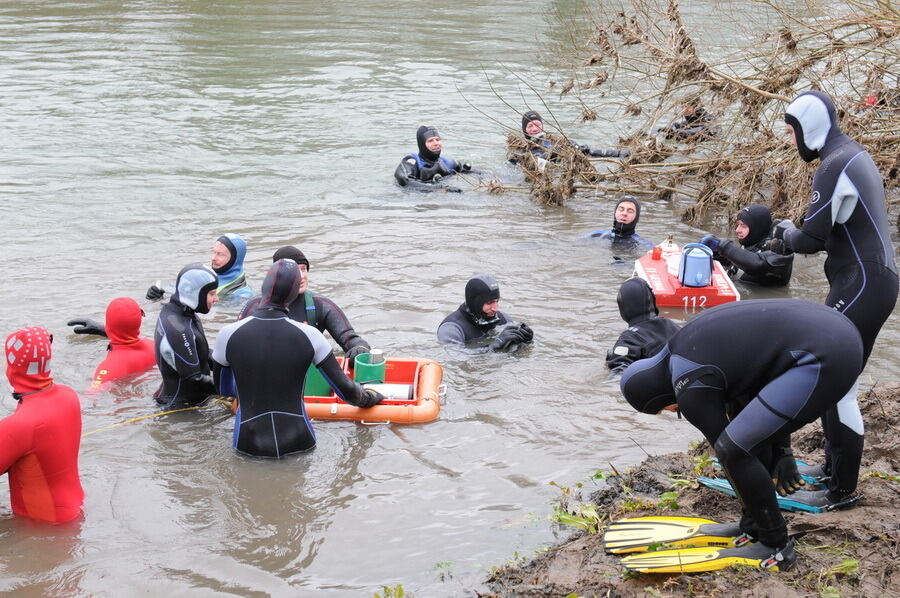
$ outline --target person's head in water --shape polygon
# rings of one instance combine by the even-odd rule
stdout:
[[[216,292],[218,285],[218,276],[210,267],[202,264],[191,264],[182,269],[176,280],[176,290],[172,297],[173,301],[194,312],[205,314],[209,312],[211,308],[218,300]]]
[[[617,236],[629,236],[634,234],[640,216],[641,206],[639,201],[633,195],[624,195],[617,202],[614,212],[614,219],[613,230]]]
[[[526,138],[538,137],[544,133],[544,125],[542,117],[535,111],[528,111],[523,114],[521,128]]]
[[[636,361],[626,368],[620,381],[620,388],[623,395],[631,406],[639,412],[649,414],[655,414],[676,404],[676,399],[669,369],[669,350],[667,346],[654,356]]]
[[[105,314],[105,329],[111,345],[127,345],[137,343],[140,339],[140,327],[145,314],[134,299],[126,297],[114,298],[108,305]]]
[[[7,378],[13,390],[13,396],[19,401],[24,395],[48,388],[53,382],[52,373],[50,367],[52,352],[51,346],[53,338],[46,329],[39,327],[26,327],[11,334],[7,337],[5,345],[5,355],[7,366],[6,372]]]
[[[306,292],[308,288],[309,276],[309,261],[301,250],[293,246],[285,246],[278,249],[273,256],[273,262],[278,262],[279,260],[286,259],[294,261],[298,266],[301,279],[298,294],[302,294]]]
[[[791,140],[795,144],[802,159],[807,162],[811,162],[819,157],[819,152],[825,145],[827,141],[841,134],[837,121],[836,108],[830,97],[821,91],[808,91],[797,96],[788,106],[785,113],[785,119]]]
[[[243,262],[246,255],[246,243],[243,238],[238,235],[231,233],[220,236],[214,244],[211,259],[211,265],[214,271],[219,275],[227,275],[233,270],[240,272],[243,268]]]
[[[620,287],[617,296],[617,302],[622,319],[630,326],[641,322],[659,314],[654,295],[651,288],[647,282],[640,278],[635,277],[625,281]]]
[[[301,272],[301,266],[294,260],[285,258],[275,261],[264,279],[261,290],[262,298],[262,307],[285,309],[298,297],[301,281],[305,278]]]
[[[499,312],[499,304],[500,296],[499,285],[495,278],[487,274],[479,274],[471,278],[467,283],[465,289],[465,303],[468,310],[477,320],[490,321],[494,320]]]
[[[738,223],[735,228],[735,232],[742,246],[753,246],[767,237],[772,226],[772,220],[770,212],[768,208],[759,204],[755,204],[745,207],[740,211],[737,217]]]
[[[442,146],[442,142],[441,137],[436,128],[431,126],[420,126],[417,131],[416,138],[419,151],[419,156],[427,162],[436,162],[440,157]]]

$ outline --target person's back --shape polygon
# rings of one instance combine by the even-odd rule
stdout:
[[[620,334],[612,350],[608,351],[605,364],[614,372],[620,372],[633,362],[654,355],[660,351],[679,328],[674,322],[667,318],[659,317],[654,295],[647,282],[639,278],[632,278],[622,284],[616,297],[622,319],[628,324],[628,328]]]
[[[20,401],[15,412],[0,422],[0,472],[8,473],[12,509],[16,514],[50,522],[70,521],[80,515],[84,497],[78,469],[78,457],[81,435],[81,410],[79,398],[71,388],[54,383],[50,375],[51,337],[43,328],[31,327],[9,335],[6,342],[7,376],[14,390],[14,396]]]
[[[213,354],[214,361],[230,371],[233,376],[239,401],[232,444],[238,451],[255,456],[279,458],[289,454],[310,449],[315,446],[315,434],[306,413],[303,401],[305,376],[311,365],[317,367],[341,399],[361,407],[371,407],[383,398],[376,393],[364,389],[343,374],[324,336],[317,329],[289,318],[286,307],[297,297],[301,280],[298,263],[283,258],[273,265],[263,284],[263,296],[267,298],[251,315],[223,328],[217,337]]]

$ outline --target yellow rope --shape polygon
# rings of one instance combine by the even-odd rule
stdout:
[[[187,407],[158,413],[146,415],[108,425],[97,429],[92,430],[83,434],[82,438],[86,437],[101,431],[150,418],[153,418],[179,412],[211,408],[217,405],[226,405],[230,410],[230,403],[217,398],[212,404]]]

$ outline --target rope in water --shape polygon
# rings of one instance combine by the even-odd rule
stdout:
[[[231,409],[231,403],[220,399],[217,399],[210,404],[206,405],[200,405],[182,408],[142,416],[119,422],[89,431],[83,434],[82,438],[86,437],[101,431],[136,422],[146,419],[158,417],[179,412],[212,408],[218,405],[223,405]]]

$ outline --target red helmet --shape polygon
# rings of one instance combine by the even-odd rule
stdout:
[[[7,377],[15,393],[22,394],[44,389],[52,384],[52,379],[50,367],[52,335],[45,329],[41,327],[26,327],[11,334],[6,338],[5,351],[7,366]]]

